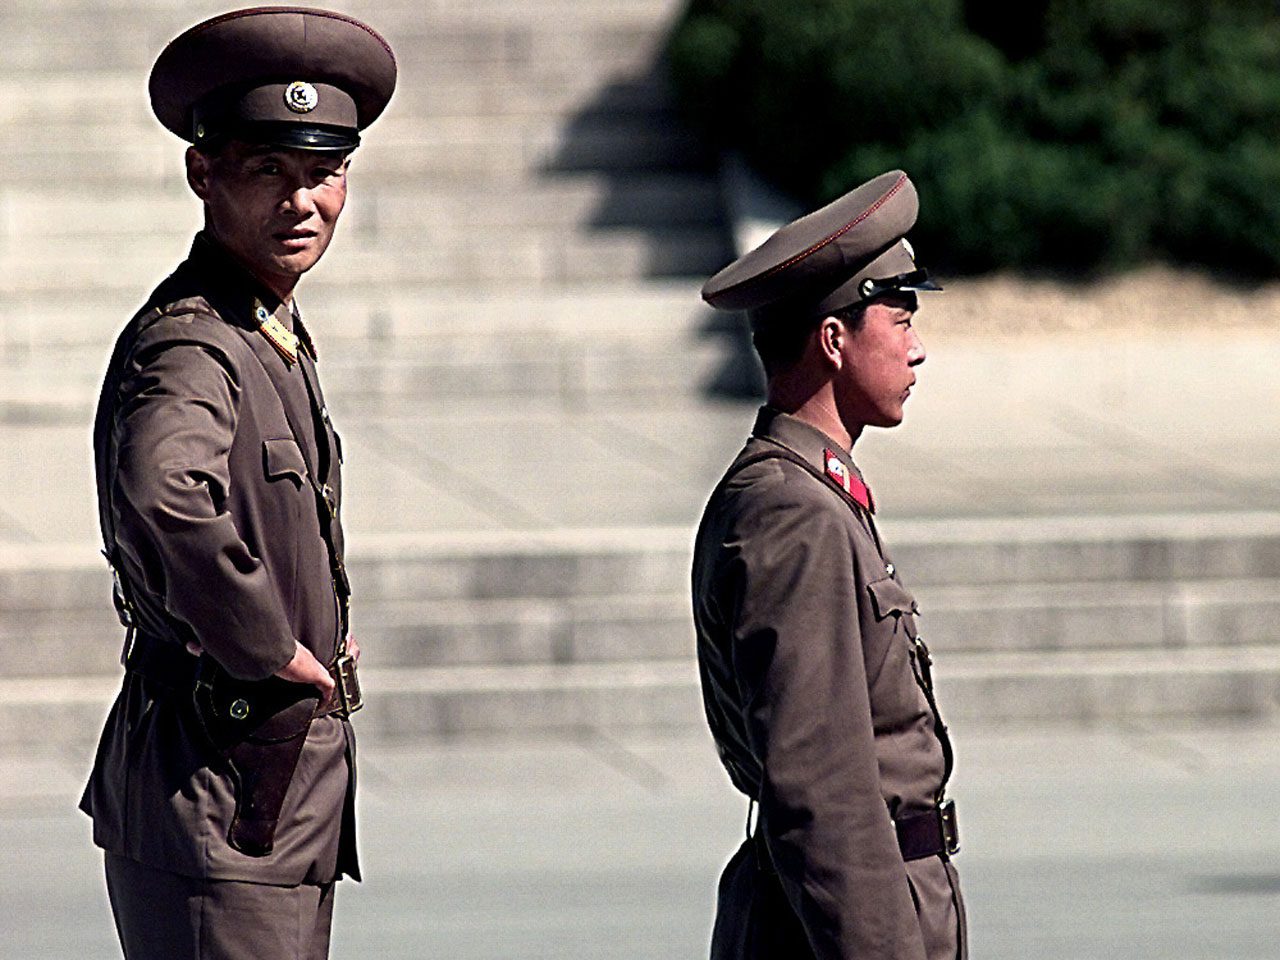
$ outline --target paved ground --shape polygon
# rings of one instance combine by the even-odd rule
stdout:
[[[719,772],[709,743],[698,733],[663,739],[368,745],[362,755],[361,828],[367,882],[342,886],[333,956],[465,960],[590,957],[629,960],[705,956],[716,876],[740,836],[745,807]],[[1260,960],[1275,956],[1280,929],[1280,838],[1274,827],[1274,798],[1280,789],[1279,727],[1261,728],[959,730],[960,762],[954,790],[962,815],[964,849],[959,859],[971,916],[973,956],[988,960]],[[96,855],[88,840],[88,821],[72,809],[87,757],[0,757],[0,909],[5,931],[0,956],[14,960],[103,960],[118,956]]]

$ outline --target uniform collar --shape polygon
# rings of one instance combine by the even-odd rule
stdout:
[[[861,481],[861,476],[848,451],[840,444],[824,432],[802,420],[773,407],[767,405],[760,408],[752,433],[756,437],[780,444],[799,454],[821,471],[826,469],[829,455],[833,455]]]
[[[249,330],[260,331],[288,363],[295,362],[299,348],[305,349],[315,361],[316,353],[312,339],[292,305],[283,302],[204,230],[194,237],[187,264],[202,280],[202,293],[224,320]]]

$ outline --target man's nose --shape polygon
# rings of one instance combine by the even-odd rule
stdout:
[[[304,184],[297,184],[285,198],[283,204],[284,208],[303,217],[309,215],[315,208],[315,204],[312,187]]]
[[[912,343],[908,355],[908,365],[915,366],[924,362],[926,358],[926,351],[923,342],[913,328],[912,333]]]

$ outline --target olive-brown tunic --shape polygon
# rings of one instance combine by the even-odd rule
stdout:
[[[698,654],[707,718],[722,759],[737,789],[759,802],[759,824],[722,876],[712,957],[741,957],[948,960],[965,955],[963,907],[954,867],[940,855],[903,863],[892,818],[929,809],[941,798],[950,767],[950,747],[933,705],[915,625],[915,603],[882,548],[871,515],[806,468],[780,458],[747,465],[716,489],[706,509],[694,549],[693,592]],[[846,451],[820,431],[786,414],[764,407],[739,461],[759,452],[790,450],[822,473],[830,450],[855,478],[859,476]]]
[[[286,360],[257,328],[259,307],[291,324],[290,310],[206,236],[199,234],[188,258],[157,290],[121,334],[110,363],[95,425],[95,457],[104,529],[113,539],[143,643],[199,644],[236,678],[265,679],[290,661],[299,640],[323,663],[331,662],[340,639],[338,603],[311,473],[329,487],[334,548],[342,558],[342,530],[336,512],[341,490],[339,441],[329,421],[305,338],[294,363]],[[276,884],[327,883],[344,873],[359,876],[353,841],[354,741],[349,723],[331,716],[313,722],[281,813],[273,851],[264,858],[249,857],[228,846],[227,832],[236,806],[232,786],[204,741],[188,694],[129,671],[106,724],[81,807],[94,819],[94,841],[108,852],[191,877]],[[315,387],[314,401],[303,378],[304,366]]]

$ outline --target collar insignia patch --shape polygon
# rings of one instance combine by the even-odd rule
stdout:
[[[272,314],[264,306],[259,305],[255,312],[255,318],[259,325],[259,331],[283,358],[287,366],[291,367],[297,360],[299,337],[290,331]]]
[[[824,453],[825,468],[827,476],[837,482],[847,494],[852,492],[850,473],[843,463],[831,450],[827,449]]]
[[[824,450],[825,473],[831,479],[851,498],[870,513],[875,513],[874,500],[868,487],[860,480],[854,476],[844,463],[830,448]]]

